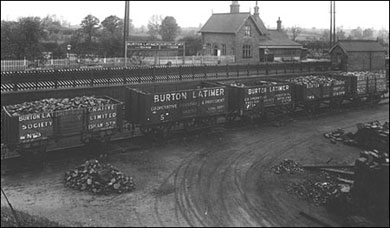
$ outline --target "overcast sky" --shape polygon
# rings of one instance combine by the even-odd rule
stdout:
[[[57,17],[69,22],[73,25],[79,25],[84,17],[90,14],[95,15],[101,21],[112,14],[124,19],[124,1],[13,1],[1,1],[1,20],[15,20],[19,17],[35,16],[44,17],[49,14],[51,15],[55,14]],[[204,25],[212,13],[229,13],[231,1],[130,1],[130,17],[136,27],[147,24],[151,16],[155,14],[165,16],[174,16],[180,27],[197,27],[201,24]],[[267,27],[272,28],[276,27],[277,18],[281,17],[282,23],[284,27],[298,26],[308,28],[329,28],[330,19],[329,14],[329,1],[259,1],[260,12],[260,16]],[[380,29],[382,28],[389,29],[389,1],[336,1],[336,8],[337,16],[336,21],[337,27],[342,26],[346,29],[358,27]],[[240,12],[252,12],[255,5],[255,1],[239,1],[240,7]]]

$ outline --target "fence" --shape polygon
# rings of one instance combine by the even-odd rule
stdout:
[[[149,66],[121,68],[78,69],[68,69],[31,71],[1,72],[1,93],[20,91],[38,90],[42,90],[64,88],[83,88],[124,85],[142,83],[169,82],[177,81],[194,80],[224,79],[229,78],[237,78],[251,76],[271,75],[297,73],[304,73],[330,71],[331,67],[330,61],[321,61],[323,62],[289,63],[268,63],[233,65],[220,65],[185,66]]]
[[[44,61],[12,60],[1,60],[1,71],[10,71],[33,70],[39,69],[42,70],[54,69],[77,68],[109,67],[125,67],[125,58],[96,58],[92,59],[90,58],[78,59],[72,58],[70,59],[49,59]],[[127,66],[162,65],[201,65],[206,64],[210,65],[221,64],[228,64],[235,63],[235,56],[173,56],[169,57],[163,56],[156,56],[154,57],[132,57],[127,59]]]

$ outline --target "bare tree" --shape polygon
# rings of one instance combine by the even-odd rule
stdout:
[[[301,28],[297,26],[292,26],[294,27],[291,27],[290,31],[292,35],[292,40],[293,40],[295,41],[298,36],[302,33],[302,29]]]
[[[150,19],[148,23],[148,33],[153,39],[157,39],[160,30],[161,24],[161,23],[163,19],[161,15],[153,15]]]

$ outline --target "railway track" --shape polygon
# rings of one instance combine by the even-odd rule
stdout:
[[[344,104],[341,108],[332,110],[327,107],[321,107],[313,113],[306,110],[299,110],[293,113],[287,115],[275,117],[271,116],[266,120],[253,120],[243,119],[229,123],[218,121],[216,125],[210,126],[199,127],[188,130],[182,129],[171,132],[167,138],[161,138],[155,135],[145,136],[138,132],[132,133],[130,137],[127,131],[115,137],[107,144],[97,144],[86,146],[80,146],[71,148],[61,149],[46,152],[37,157],[17,157],[1,160],[1,173],[5,175],[37,169],[53,164],[58,163],[69,162],[73,160],[99,159],[103,159],[110,155],[121,153],[125,151],[137,149],[142,149],[142,145],[146,145],[156,143],[161,143],[168,139],[176,140],[180,138],[189,136],[213,129],[214,131],[223,130],[233,130],[247,127],[255,124],[259,126],[265,126],[269,125],[279,127],[284,125],[293,120],[304,120],[310,118],[320,118],[325,116],[342,114],[351,111],[385,105],[389,105],[389,97],[387,93],[386,98],[377,104],[364,103],[364,105],[357,105],[353,103]],[[125,147],[121,147],[113,149],[109,149],[129,140],[133,141],[132,145]]]

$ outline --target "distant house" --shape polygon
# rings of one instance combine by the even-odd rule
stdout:
[[[385,50],[379,42],[371,40],[339,40],[330,50],[332,65],[337,68],[344,71],[372,71],[385,70]]]
[[[279,18],[276,30],[267,30],[259,15],[259,8],[256,2],[255,10],[253,16],[248,12],[240,13],[238,1],[232,1],[230,13],[213,14],[201,29],[202,39],[204,50],[204,55],[222,56],[227,55],[234,55],[237,63],[254,63],[278,60],[300,60],[302,45],[288,39],[288,36],[281,31],[281,22]]]

